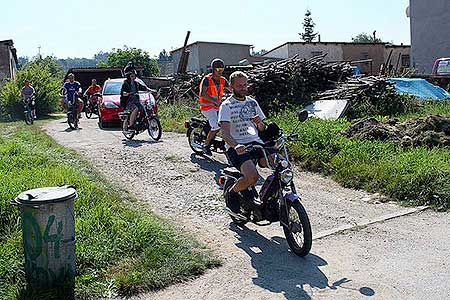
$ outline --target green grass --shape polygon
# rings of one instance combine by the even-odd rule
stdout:
[[[203,117],[200,112],[198,105],[195,103],[176,103],[174,104],[160,103],[158,113],[164,130],[177,132],[180,133],[185,133],[186,129],[184,126],[184,122],[189,120],[192,117]]]
[[[375,141],[359,140],[352,140],[344,137],[339,133],[349,126],[349,122],[344,119],[333,121],[327,121],[315,119],[310,119],[298,128],[300,142],[289,145],[291,155],[301,166],[309,170],[331,175],[333,179],[346,187],[362,189],[372,192],[380,192],[394,199],[410,205],[430,204],[439,209],[450,209],[450,150],[446,148],[435,148],[431,150],[423,147],[415,148],[402,148],[391,143]],[[450,115],[450,105],[446,103],[428,104],[419,111],[407,116],[400,116],[404,119],[414,116],[423,116],[430,113],[435,113],[443,115]],[[271,119],[287,131],[291,131],[296,123],[294,112],[285,112]]]
[[[157,289],[198,275],[219,263],[204,246],[178,231],[166,221],[152,214],[144,203],[138,202],[125,192],[117,189],[105,179],[93,171],[91,167],[76,154],[58,145],[35,126],[28,127],[21,122],[0,123],[0,299],[32,299],[25,294],[24,261],[19,212],[10,203],[19,193],[31,188],[69,184],[76,186],[80,197],[75,201],[76,224],[76,241],[77,264],[76,291],[77,299],[96,299],[109,294],[129,295],[140,291]]]

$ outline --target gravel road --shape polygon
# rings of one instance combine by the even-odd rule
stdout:
[[[45,131],[59,143],[75,150],[83,155],[102,173],[141,200],[150,203],[156,213],[172,220],[180,229],[188,232],[208,245],[224,262],[223,266],[209,271],[204,275],[194,280],[169,287],[161,291],[141,295],[135,299],[268,299],[436,299],[450,299],[450,262],[450,214],[401,207],[376,194],[344,188],[328,178],[314,174],[297,171],[295,181],[312,224],[314,240],[311,254],[304,258],[299,258],[289,252],[281,227],[276,224],[265,227],[250,225],[241,228],[233,225],[223,210],[222,192],[215,182],[224,165],[224,157],[216,154],[212,160],[193,155],[188,145],[186,135],[164,132],[161,142],[153,142],[145,132],[129,142],[117,129],[99,130],[96,120],[81,119],[81,129],[74,131],[67,130],[67,124],[58,119],[45,125]]]

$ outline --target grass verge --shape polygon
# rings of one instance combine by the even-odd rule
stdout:
[[[176,103],[172,104],[166,103],[161,103],[159,106],[158,114],[164,130],[177,132],[180,133],[185,133],[186,129],[184,126],[184,122],[189,120],[192,117],[203,117],[200,112],[197,104],[191,103]]]
[[[414,148],[402,148],[391,143],[374,141],[347,139],[339,133],[349,126],[349,122],[344,119],[333,121],[326,121],[315,119],[310,119],[297,129],[301,141],[290,144],[290,152],[293,158],[308,170],[320,172],[331,175],[333,179],[346,187],[364,189],[370,192],[380,192],[396,200],[412,205],[431,205],[439,209],[450,210],[450,150],[443,148],[430,149],[422,147]],[[442,115],[450,115],[450,105],[446,103],[429,103],[420,111],[400,118],[409,118],[415,116],[421,116],[431,113],[438,113]],[[296,123],[294,112],[285,112],[272,119],[289,133]]]
[[[200,274],[209,268],[220,264],[207,249],[192,238],[178,232],[169,223],[154,215],[141,203],[136,201],[126,193],[117,189],[104,178],[94,172],[89,165],[76,154],[58,145],[34,125],[29,127],[20,122],[0,123],[0,299],[32,299],[25,291],[24,258],[19,213],[17,209],[9,204],[20,192],[31,188],[69,184],[76,186],[80,197],[75,202],[76,224],[77,278],[76,276],[76,299],[94,299],[114,295],[128,295],[147,290],[158,289]],[[58,296],[50,292],[44,299],[51,299]],[[42,295],[34,294],[34,299],[42,299]]]

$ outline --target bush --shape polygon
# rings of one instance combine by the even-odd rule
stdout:
[[[20,92],[26,78],[29,79],[36,92],[36,108],[37,114],[46,114],[54,111],[57,109],[59,100],[59,89],[61,84],[59,80],[50,72],[49,68],[39,63],[29,63],[22,70],[18,71],[17,78],[14,80],[7,82],[0,91],[0,118],[5,119],[12,119],[23,115],[23,106]]]

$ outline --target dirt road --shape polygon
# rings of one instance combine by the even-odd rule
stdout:
[[[252,225],[242,228],[231,225],[228,216],[224,213],[221,191],[215,182],[225,159],[217,155],[213,161],[192,154],[184,135],[164,132],[161,142],[152,142],[145,132],[132,141],[125,140],[119,130],[99,130],[96,120],[81,119],[81,130],[68,131],[60,119],[46,124],[45,129],[56,141],[85,155],[100,172],[134,194],[140,199],[151,204],[156,212],[170,219],[184,230],[190,232],[200,240],[208,244],[225,263],[222,267],[209,271],[204,275],[192,281],[172,286],[159,292],[140,295],[139,299],[271,299],[450,299],[450,214],[404,208],[390,202],[385,203],[379,195],[343,188],[328,178],[314,174],[297,171],[295,180],[312,223],[314,239],[312,253],[305,258],[300,258],[290,253],[281,228],[276,224],[266,227],[259,227]]]

